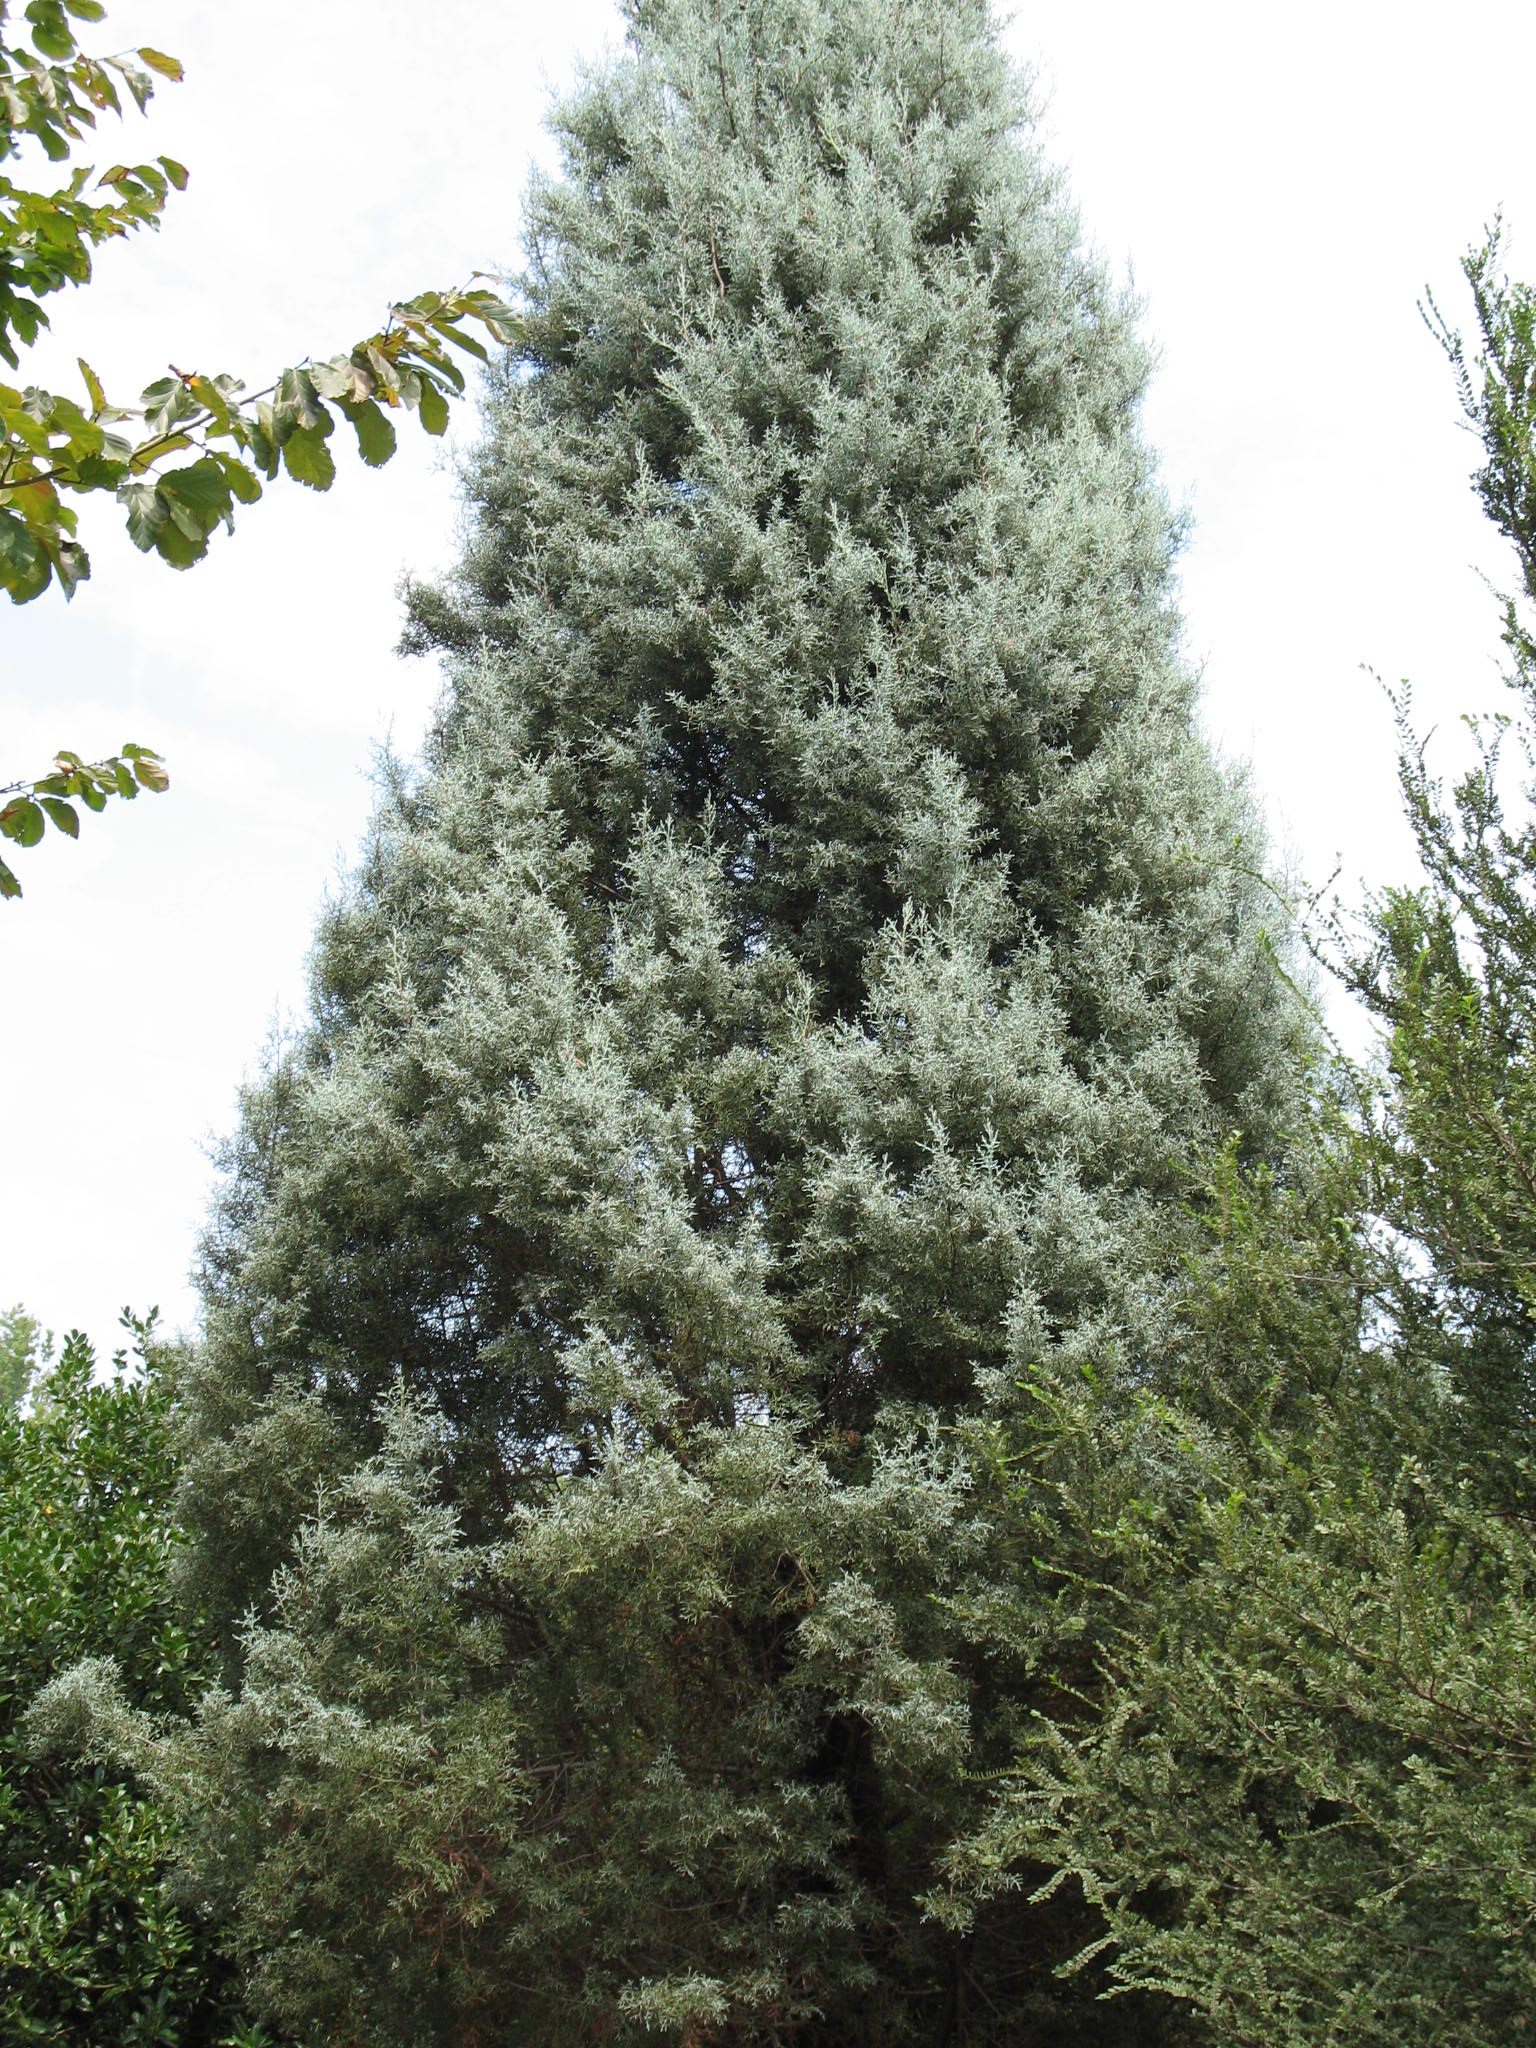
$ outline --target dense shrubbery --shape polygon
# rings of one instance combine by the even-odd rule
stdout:
[[[231,2038],[239,2018],[226,1999],[230,1976],[194,1912],[172,1894],[172,1819],[127,1770],[40,1752],[25,1712],[57,1673],[80,1658],[112,1653],[128,1700],[149,1715],[185,1715],[212,1669],[207,1638],[171,1594],[174,1469],[167,1428],[166,1359],[147,1324],[136,1326],[137,1367],[119,1354],[111,1380],[99,1381],[90,1345],[72,1334],[51,1365],[33,1323],[13,1314],[6,1331],[30,1378],[30,1405],[0,1409],[0,2037],[8,2043],[91,2043],[96,2048],[195,2048]]]
[[[1102,1908],[1101,1940],[1118,1985],[1167,1988],[1210,2016],[1216,2041],[1301,2048],[1428,2039],[1489,2047],[1515,2037],[1536,2000],[1536,1957],[1525,1932],[1536,1896],[1531,1710],[1536,1691],[1536,1567],[1529,1469],[1503,1434],[1483,1440],[1433,1341],[1441,1308],[1366,1244],[1366,1213],[1326,1178],[1306,1201],[1230,1170],[1219,1185],[1219,1220],[1185,1301],[1186,1338],[1169,1381],[1119,1405],[1095,1387],[1040,1375],[1029,1420],[997,1446],[997,1504],[1056,1591],[1054,1632],[1079,1646],[1085,1678],[1073,1695],[1050,1701],[984,1826],[950,1860],[956,1900],[1011,1882],[1068,1883]]]

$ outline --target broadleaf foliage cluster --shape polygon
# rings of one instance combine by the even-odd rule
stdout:
[[[0,792],[0,836],[27,850],[43,839],[48,821],[69,838],[78,838],[79,818],[73,798],[95,814],[104,809],[110,796],[131,802],[142,789],[159,794],[169,788],[169,778],[158,753],[129,741],[118,754],[88,765],[73,750],[61,750],[51,773],[29,784],[16,784]],[[11,868],[0,859],[0,901],[20,896],[22,887]]]
[[[257,2048],[261,2038],[239,2008],[237,1980],[194,1902],[176,1890],[176,1817],[133,1774],[37,1739],[27,1711],[64,1668],[110,1647],[122,1696],[147,1715],[187,1714],[213,1672],[208,1635],[173,1592],[175,1462],[168,1422],[170,1383],[152,1317],[132,1324],[133,1361],[122,1351],[103,1380],[88,1342],[72,1332],[57,1355],[32,1320],[16,1312],[0,1320],[12,1404],[0,1410],[0,2034],[9,2044],[89,2042],[103,2048]]]
[[[79,361],[87,405],[38,388],[0,386],[0,584],[16,603],[30,602],[56,579],[68,598],[90,571],[77,537],[77,514],[64,497],[111,491],[123,507],[134,544],[180,569],[201,560],[218,525],[233,529],[233,505],[254,503],[279,469],[312,488],[326,490],[334,478],[334,461],[325,445],[334,428],[333,403],[355,430],[363,461],[378,467],[395,451],[394,430],[382,408],[415,410],[429,434],[445,432],[449,400],[465,388],[455,349],[486,360],[475,326],[503,345],[514,339],[515,316],[491,290],[473,283],[451,293],[428,292],[391,307],[388,325],[341,356],[284,369],[269,390],[247,398],[239,378],[173,369],[146,389],[137,408],[111,404],[90,363]],[[91,279],[93,249],[142,227],[157,228],[171,191],[186,189],[186,167],[164,156],[153,163],[73,168],[67,185],[50,195],[0,179],[0,353],[12,368],[50,319],[42,299]],[[91,57],[78,46],[74,23],[100,24],[106,13],[99,0],[33,0],[24,11],[31,48],[8,34],[9,0],[0,7],[0,160],[18,156],[29,140],[60,163],[95,129],[98,112],[123,113],[119,81],[143,113],[154,91],[154,75],[180,82],[180,62],[152,48],[105,60]],[[198,459],[169,467],[169,459],[191,448]]]
[[[397,448],[390,412],[414,411],[428,434],[441,437],[466,380],[458,355],[488,361],[486,341],[505,347],[517,338],[516,315],[483,281],[453,291],[424,293],[392,306],[385,327],[342,354],[285,368],[267,389],[249,395],[240,378],[176,369],[147,386],[136,408],[111,403],[90,362],[78,358],[86,404],[35,386],[0,388],[0,585],[15,603],[31,602],[56,582],[68,600],[91,571],[70,498],[112,492],[135,546],[179,570],[198,563],[220,525],[233,533],[235,505],[253,505],[280,472],[314,490],[328,490],[336,473],[329,442],[339,414],[353,430],[363,463],[382,467]],[[49,321],[45,298],[91,280],[93,250],[144,227],[157,228],[172,190],[186,189],[186,167],[165,156],[152,163],[72,168],[67,186],[48,194],[0,177],[0,356],[13,368]],[[153,47],[98,60],[79,47],[75,23],[98,25],[106,15],[100,0],[30,0],[23,13],[30,48],[9,28],[10,0],[0,0],[0,163],[37,144],[51,163],[63,163],[94,130],[98,113],[123,114],[122,85],[141,114],[153,96],[155,76],[180,82],[180,62]],[[106,796],[168,787],[158,753],[131,745],[120,755],[88,766],[74,750],[62,750],[48,775],[1,790],[0,834],[21,850],[38,844],[48,818],[70,838],[79,832],[73,797],[97,811]],[[0,901],[22,894],[15,872],[0,861]]]

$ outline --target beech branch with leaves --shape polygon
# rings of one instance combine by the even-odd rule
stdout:
[[[18,393],[0,384],[0,419],[6,438],[0,465],[0,584],[18,604],[38,596],[56,576],[67,598],[89,571],[88,558],[76,538],[76,516],[59,494],[111,491],[123,507],[134,544],[178,569],[203,559],[213,532],[222,524],[232,532],[234,504],[252,505],[280,470],[311,489],[328,490],[336,464],[327,443],[336,425],[333,405],[355,432],[360,456],[371,468],[386,464],[398,445],[388,410],[412,410],[430,435],[446,431],[450,400],[463,393],[466,378],[451,349],[487,360],[488,350],[464,325],[477,322],[498,343],[516,339],[516,315],[489,290],[472,286],[445,293],[430,292],[391,307],[388,324],[341,355],[288,368],[265,390],[246,398],[240,379],[175,370],[146,389],[137,408],[112,406],[90,364],[80,361],[90,409],[32,386]],[[191,462],[170,462],[185,451],[196,451]]]
[[[85,404],[38,388],[0,385],[0,584],[18,604],[39,596],[56,577],[67,598],[90,571],[69,497],[111,492],[123,506],[134,543],[180,569],[202,559],[216,527],[233,527],[233,505],[254,503],[279,470],[320,491],[333,481],[333,404],[354,429],[364,463],[379,467],[397,445],[387,411],[412,410],[431,435],[445,431],[450,402],[466,384],[454,350],[485,360],[487,348],[471,326],[501,345],[517,339],[517,315],[491,291],[473,282],[462,290],[426,293],[391,307],[386,325],[343,354],[290,367],[249,399],[239,378],[171,368],[132,407],[110,403],[99,378],[82,358]],[[91,277],[91,251],[103,242],[158,223],[171,191],[186,188],[187,169],[165,156],[133,166],[115,164],[96,177],[83,165],[52,195],[23,189],[0,177],[0,358],[18,368],[17,344],[30,345],[49,322],[42,298]],[[31,51],[3,41],[8,7],[0,0],[0,157],[14,157],[31,137],[53,162],[65,159],[105,110],[122,114],[122,87],[142,112],[153,95],[155,76],[180,81],[180,62],[152,47],[97,61],[78,49],[72,21],[99,22],[105,11],[99,0],[28,0]]]
[[[60,751],[49,774],[30,783],[19,782],[0,789],[0,836],[22,848],[31,848],[43,838],[48,820],[70,839],[79,837],[79,815],[70,799],[77,799],[93,812],[101,812],[112,796],[132,801],[142,788],[158,795],[169,787],[169,779],[158,753],[130,742],[118,754],[89,765],[69,749]],[[0,900],[16,899],[22,892],[20,883],[5,861],[0,858]]]
[[[38,598],[55,580],[68,599],[91,572],[72,498],[108,493],[122,506],[134,544],[180,570],[202,560],[219,525],[233,531],[235,504],[252,505],[281,470],[311,489],[327,490],[336,475],[330,442],[338,415],[352,428],[363,463],[379,468],[396,450],[392,413],[413,412],[431,436],[446,431],[450,402],[467,387],[460,356],[488,360],[488,344],[515,345],[520,319],[477,275],[460,290],[426,292],[391,306],[384,326],[343,353],[290,366],[249,396],[241,379],[171,366],[132,406],[113,404],[87,360],[79,358],[85,401],[0,382],[0,585],[18,605]],[[189,173],[171,157],[73,171],[52,194],[23,188],[0,175],[0,357],[13,368],[49,321],[44,298],[91,279],[93,249],[144,227],[157,228],[171,191],[184,189]],[[74,24],[102,21],[102,0],[29,0],[24,10],[30,49],[9,39],[10,0],[0,0],[0,163],[17,156],[30,138],[55,164],[66,160],[105,111],[122,115],[124,93],[144,112],[159,78],[181,81],[178,60],[150,47],[98,60],[79,49]],[[166,785],[158,757],[148,749],[125,747],[121,755],[89,767],[73,752],[58,755],[55,774],[1,791],[0,835],[23,847],[42,838],[46,799],[60,804],[59,829],[70,801]],[[20,894],[14,875],[0,866],[0,898]]]

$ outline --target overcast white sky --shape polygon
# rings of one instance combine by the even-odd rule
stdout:
[[[1119,0],[1019,6],[1008,40],[1039,71],[1050,152],[1068,167],[1090,239],[1138,286],[1162,361],[1147,413],[1173,491],[1196,519],[1183,577],[1188,647],[1205,674],[1207,727],[1225,752],[1251,760],[1277,835],[1311,875],[1380,882],[1407,873],[1386,702],[1360,664],[1414,679],[1422,720],[1443,724],[1497,696],[1494,610],[1473,565],[1503,572],[1466,485],[1473,449],[1414,303],[1428,281],[1459,316],[1457,257],[1497,204],[1506,206],[1515,268],[1536,274],[1536,167],[1527,96],[1536,67],[1536,10],[1518,0],[1428,10],[1341,1],[1273,9]],[[0,781],[39,769],[59,744],[98,754],[134,738],[167,754],[174,788],[18,860],[26,897],[0,916],[0,1066],[6,1162],[0,1232],[0,1306],[19,1299],[58,1330],[77,1323],[110,1349],[119,1306],[158,1303],[173,1326],[196,1318],[187,1273],[209,1183],[206,1142],[233,1122],[235,1090],[275,1019],[300,1010],[314,910],[365,824],[371,749],[386,732],[410,752],[437,687],[432,666],[395,658],[400,573],[444,568],[455,555],[454,485],[437,446],[403,430],[401,455],[381,474],[346,459],[327,499],[280,485],[188,576],[134,553],[109,506],[83,508],[94,575],[67,610],[55,592],[1,620]],[[70,389],[76,352],[130,396],[172,361],[247,376],[345,345],[378,323],[388,299],[516,260],[521,195],[550,89],[619,34],[616,10],[595,0],[536,7],[519,0],[122,1],[108,17],[113,47],[149,41],[184,59],[188,83],[163,89],[148,122],[102,138],[101,156],[171,152],[193,171],[160,236],[106,252],[88,294],[52,302],[58,345],[30,374]]]

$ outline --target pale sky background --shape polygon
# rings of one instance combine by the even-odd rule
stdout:
[[[1426,282],[1462,317],[1458,256],[1502,202],[1516,274],[1536,275],[1536,148],[1528,121],[1536,10],[1523,0],[1424,10],[1344,1],[1277,8],[1052,0],[1018,8],[1008,41],[1039,72],[1049,153],[1067,167],[1088,235],[1119,275],[1133,274],[1162,363],[1146,412],[1171,490],[1196,520],[1182,578],[1188,648],[1205,676],[1207,729],[1226,755],[1250,760],[1277,838],[1315,881],[1340,864],[1349,890],[1408,875],[1411,851],[1398,817],[1389,711],[1362,664],[1414,682],[1421,721],[1445,726],[1498,698],[1495,610],[1475,570],[1504,571],[1466,484],[1475,446],[1460,427],[1445,366],[1414,310]],[[455,556],[455,486],[441,449],[407,424],[393,465],[368,474],[348,455],[328,498],[280,483],[186,576],[132,550],[111,505],[82,502],[94,575],[67,610],[57,592],[0,620],[0,781],[39,771],[59,744],[95,755],[136,739],[167,755],[173,791],[86,821],[81,841],[16,856],[26,898],[0,909],[0,1066],[6,1161],[0,1217],[0,1307],[19,1299],[57,1330],[77,1323],[110,1350],[124,1302],[194,1325],[188,1272],[211,1177],[205,1147],[234,1122],[236,1089],[275,1021],[303,1010],[305,958],[317,905],[364,829],[374,743],[413,751],[438,684],[432,664],[395,658],[400,574],[443,569]],[[515,261],[528,162],[553,158],[540,121],[551,90],[620,35],[616,10],[595,0],[539,8],[517,0],[122,1],[109,14],[110,48],[148,41],[184,59],[187,84],[163,87],[148,121],[103,134],[99,157],[176,154],[193,173],[160,234],[105,252],[89,292],[51,301],[58,347],[36,351],[30,377],[72,391],[74,354],[87,354],[113,392],[132,396],[171,361],[257,381],[308,352],[331,353],[377,325],[389,299]]]

